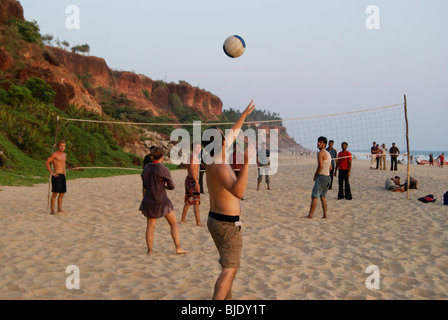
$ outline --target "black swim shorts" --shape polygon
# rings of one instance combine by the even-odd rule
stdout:
[[[52,176],[51,178],[52,184],[52,192],[55,193],[66,193],[67,188],[66,185],[66,178],[64,174],[60,174],[56,177]]]

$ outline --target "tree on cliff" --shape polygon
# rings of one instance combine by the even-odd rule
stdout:
[[[42,41],[47,45],[51,45],[52,40],[53,42],[54,36],[50,34],[46,34],[42,36]]]
[[[88,53],[86,54],[90,53],[90,46],[88,44],[84,44],[83,46],[82,44],[82,52],[84,53]]]
[[[62,41],[62,44],[65,48],[66,51],[68,49],[70,45],[69,42],[65,41]]]
[[[59,49],[62,49],[61,42],[58,36],[55,41],[56,44]]]
[[[247,117],[247,121],[260,121],[277,120],[281,120],[280,114],[276,113],[277,112],[271,113],[270,111],[266,110],[255,110]],[[223,110],[223,116],[227,121],[232,122],[236,121],[241,115],[241,111],[231,108]],[[278,125],[282,125],[280,121]]]
[[[90,46],[88,44],[84,44],[82,45],[78,45],[74,46],[71,48],[73,53],[81,52],[81,53],[85,54],[90,52]]]

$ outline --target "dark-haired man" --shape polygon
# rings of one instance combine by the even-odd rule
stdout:
[[[336,162],[336,166],[334,174],[336,177],[339,168],[339,180],[338,178],[339,186],[338,199],[342,199],[344,198],[347,200],[352,200],[352,196],[351,191],[349,180],[352,164],[352,157],[351,153],[347,151],[348,143],[344,141],[341,145],[342,151],[338,155],[338,159]],[[345,184],[345,189],[344,187]]]
[[[331,180],[329,190],[333,189],[332,188],[333,181],[333,177],[335,172],[336,162],[337,154],[337,150],[333,147],[334,143],[333,139],[328,142],[328,148],[326,149],[330,154],[332,159],[331,161],[331,165],[330,176]]]
[[[221,274],[219,275],[215,285],[213,297],[214,300],[228,300],[232,298],[232,288],[233,282],[240,264],[242,248],[242,234],[240,218],[241,213],[239,200],[243,197],[247,184],[249,167],[249,162],[255,153],[254,146],[249,146],[244,153],[244,162],[241,167],[237,178],[230,164],[226,163],[226,149],[231,146],[238,135],[246,117],[250,114],[255,107],[252,100],[238,120],[233,126],[227,137],[218,128],[214,128],[214,136],[208,141],[203,141],[204,147],[207,147],[211,142],[215,146],[210,152],[209,157],[213,157],[214,162],[206,161],[206,178],[210,199],[210,208],[209,217],[207,223],[208,229],[218,250],[220,257],[219,262],[222,268]]]
[[[329,152],[325,149],[327,142],[327,138],[322,136],[318,138],[318,142],[317,145],[319,152],[317,156],[318,164],[316,171],[314,175],[314,179],[315,183],[312,192],[312,201],[311,201],[309,214],[303,218],[313,219],[312,218],[317,205],[317,199],[320,198],[322,206],[323,214],[322,218],[325,219],[327,218],[327,209],[326,194],[330,185],[331,156]]]
[[[398,155],[399,157],[400,152],[398,148],[396,147],[395,143],[392,143],[392,147],[389,149],[389,153],[391,158],[391,171],[397,171]]]

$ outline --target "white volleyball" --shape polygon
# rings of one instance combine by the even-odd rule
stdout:
[[[240,56],[244,53],[246,46],[245,42],[242,37],[241,37],[237,35],[232,35],[227,38],[224,43],[223,48],[226,55],[232,58],[236,58]]]

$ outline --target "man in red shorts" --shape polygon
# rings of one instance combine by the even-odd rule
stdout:
[[[194,212],[197,226],[203,226],[200,219],[200,212],[199,208],[200,204],[200,186],[198,178],[199,178],[199,168],[200,166],[199,155],[201,152],[201,145],[202,144],[198,143],[193,146],[193,152],[189,160],[189,164],[187,164],[187,171],[188,173],[185,182],[185,202],[183,210],[182,217],[180,223],[182,224],[186,222],[186,215],[189,209],[190,205],[194,205]]]

